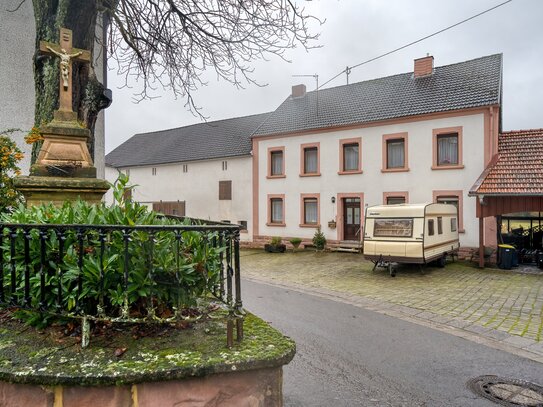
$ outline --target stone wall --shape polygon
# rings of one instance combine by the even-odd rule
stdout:
[[[72,386],[59,386],[51,387],[0,382],[0,406],[21,407],[128,407],[163,407],[178,406],[235,407],[282,407],[282,367],[271,368],[211,375],[200,378],[136,384],[129,386],[92,387]]]

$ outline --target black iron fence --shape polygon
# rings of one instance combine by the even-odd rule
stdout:
[[[89,320],[103,320],[117,322],[170,322],[189,318],[185,312],[199,299],[213,297],[221,302],[227,316],[227,346],[233,346],[235,323],[238,342],[243,339],[243,315],[240,279],[239,226],[222,224],[208,225],[164,225],[142,226],[106,225],[4,224],[0,224],[0,307],[12,307],[82,319],[82,347],[88,344]]]

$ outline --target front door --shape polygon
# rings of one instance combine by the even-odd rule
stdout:
[[[360,240],[361,213],[360,202],[360,198],[343,198],[343,204],[344,234],[344,240]]]

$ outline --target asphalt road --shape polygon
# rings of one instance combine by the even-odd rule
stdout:
[[[292,362],[284,368],[284,407],[416,406],[497,406],[492,402],[474,395],[466,386],[468,379],[483,375],[496,375],[526,380],[543,385],[543,364],[529,360],[445,333],[346,304],[260,283],[243,281],[244,307],[264,319],[297,342],[297,354]]]

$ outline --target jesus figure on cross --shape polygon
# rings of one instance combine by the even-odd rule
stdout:
[[[69,55],[63,47],[60,52],[56,51],[56,50],[49,46],[47,46],[47,49],[54,54],[60,57],[60,61],[61,73],[63,82],[63,86],[66,91],[69,87],[69,78],[70,70],[69,72],[70,63],[70,59],[82,55],[82,52],[77,52]]]

